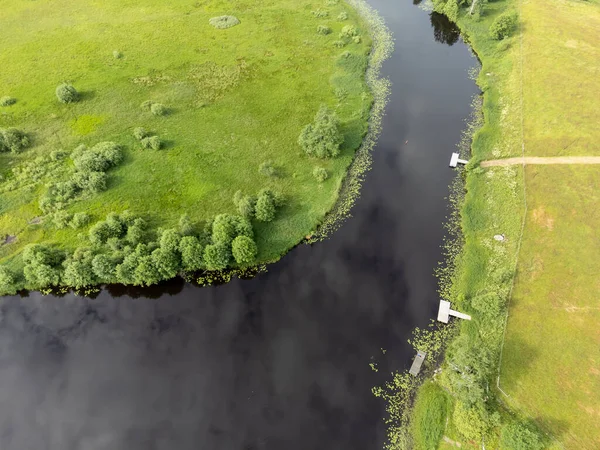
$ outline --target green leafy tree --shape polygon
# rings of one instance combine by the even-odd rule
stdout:
[[[90,250],[82,248],[78,248],[71,257],[70,257],[63,262],[64,272],[63,270],[62,279],[63,283],[71,287],[78,289],[95,284],[97,281],[92,265],[93,255]]]
[[[231,252],[227,244],[212,244],[205,247],[203,257],[204,261],[204,265],[210,270],[218,270],[225,269],[228,265],[230,261],[231,257]]]
[[[504,39],[510,36],[517,26],[518,22],[518,14],[514,11],[509,11],[502,14],[495,19],[492,23],[489,30],[490,35],[493,39],[500,40]]]
[[[264,222],[269,222],[273,220],[275,216],[276,209],[275,208],[275,203],[272,196],[265,192],[261,192],[258,196],[255,208],[255,216],[257,220]]]
[[[187,271],[196,271],[202,269],[204,261],[203,258],[203,252],[204,248],[199,239],[194,236],[185,236],[180,240],[179,248],[181,255],[183,268]]]
[[[228,214],[220,214],[215,217],[212,228],[212,239],[213,243],[218,244],[229,245],[237,234],[236,228],[238,221],[238,217]]]
[[[81,228],[85,226],[89,223],[90,220],[90,216],[86,213],[80,212],[74,214],[69,225],[70,225],[71,228],[77,229]]]
[[[250,264],[254,262],[258,251],[256,244],[252,238],[245,236],[237,236],[232,243],[232,253],[235,260],[238,264],[243,265]]]
[[[138,285],[147,286],[155,284],[161,281],[161,272],[156,265],[155,260],[153,255],[143,255],[138,257],[137,262],[137,266],[134,273],[135,284]]]
[[[99,281],[107,283],[113,283],[117,281],[116,273],[117,261],[115,257],[104,254],[99,254],[94,257],[92,261],[92,269],[95,275]]]
[[[501,440],[502,448],[509,450],[542,450],[545,446],[538,432],[531,427],[519,422],[514,422],[507,425],[502,429]]]
[[[16,294],[17,290],[16,278],[12,272],[8,268],[4,266],[0,266],[0,295],[12,295]]]
[[[486,413],[482,406],[467,405],[460,401],[457,401],[453,413],[453,423],[461,434],[466,438],[470,440],[480,441],[482,437],[488,429],[488,425],[485,419]]]
[[[66,104],[76,102],[79,100],[80,96],[78,92],[74,87],[74,86],[68,83],[63,83],[56,87],[55,93],[58,100],[62,103]]]
[[[181,266],[181,259],[178,252],[168,250],[162,247],[155,249],[152,253],[152,259],[162,279],[169,279],[176,276]]]
[[[255,213],[256,197],[250,196],[243,196],[236,205],[241,216],[249,218],[253,217]]]
[[[23,252],[24,272],[25,278],[29,286],[33,288],[41,288],[49,286],[55,286],[59,284],[61,273],[60,267],[64,259],[64,253],[58,250],[41,244],[34,244],[26,247]]]
[[[313,124],[309,124],[301,131],[298,142],[307,155],[322,158],[330,158],[339,155],[340,151],[340,147],[344,140],[343,136],[340,129],[339,120],[334,112],[329,110],[326,106],[322,106],[316,115]]]
[[[26,134],[16,128],[9,128],[5,129],[0,129],[0,152],[7,152],[18,153],[25,148],[29,146],[30,141]]]
[[[126,235],[125,240],[133,246],[136,246],[142,242],[144,236],[144,232],[143,228],[137,225],[132,225],[128,227]]]
[[[81,172],[76,172],[73,177],[73,182],[81,189],[87,192],[94,193],[98,193],[107,190],[107,176],[105,172],[99,171],[83,171]]]

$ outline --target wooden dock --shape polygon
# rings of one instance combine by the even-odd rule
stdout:
[[[418,351],[416,356],[415,357],[409,372],[411,375],[416,376],[419,374],[421,367],[425,359],[426,353],[424,352]]]

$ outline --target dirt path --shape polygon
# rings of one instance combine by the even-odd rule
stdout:
[[[580,164],[585,165],[600,164],[600,156],[566,156],[564,157],[520,157],[483,161],[480,165],[483,167],[490,167],[505,166],[521,164],[533,164],[537,165],[560,164]]]

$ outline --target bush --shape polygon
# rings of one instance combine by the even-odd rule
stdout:
[[[349,39],[358,36],[358,31],[356,27],[352,25],[347,25],[342,28],[342,29],[339,35],[340,39]]]
[[[66,104],[76,102],[79,100],[79,94],[72,84],[67,83],[63,83],[56,87],[55,91],[57,99],[62,103]]]
[[[327,35],[331,33],[332,31],[332,29],[330,27],[322,25],[319,25],[317,28],[317,33],[321,35]]]
[[[346,12],[342,12],[337,16],[337,20],[340,21],[344,21],[348,19],[348,13]]]
[[[7,268],[3,266],[0,266],[0,295],[14,295],[17,291],[16,278],[12,272]]]
[[[321,167],[315,167],[313,171],[313,175],[319,182],[323,182],[328,178],[328,174],[327,170]]]
[[[141,127],[136,127],[133,131],[133,135],[136,139],[141,140],[144,138],[149,136],[149,134],[147,130],[145,128]]]
[[[275,203],[273,197],[266,192],[261,192],[258,197],[255,208],[255,216],[257,220],[264,222],[269,222],[273,220],[275,216]]]
[[[502,430],[501,435],[501,443],[503,449],[512,450],[542,450],[544,446],[543,442],[538,433],[526,425],[522,423],[515,422],[505,426]]]
[[[72,219],[69,225],[70,225],[71,228],[77,229],[81,228],[85,226],[89,223],[90,219],[90,216],[86,213],[80,212],[74,214]]]
[[[0,106],[2,106],[4,107],[12,105],[16,103],[16,99],[12,97],[8,96],[2,96],[4,97],[0,97]]]
[[[136,225],[132,225],[128,227],[127,232],[125,236],[126,241],[133,246],[136,246],[142,242],[144,235],[144,231],[143,227]]]
[[[94,193],[98,193],[103,191],[107,189],[107,176],[105,172],[89,171],[84,171],[82,172],[77,172],[74,174],[73,181],[79,188],[87,192]]]
[[[257,253],[257,247],[253,239],[249,237],[245,236],[238,236],[233,240],[232,245],[232,253],[235,260],[238,264],[242,265],[251,264],[255,260]]]
[[[209,20],[209,24],[218,29],[227,29],[235,26],[240,24],[240,20],[234,16],[228,15],[224,15],[222,16],[214,17]]]
[[[159,103],[152,103],[151,107],[150,108],[151,113],[156,116],[163,116],[167,114],[168,113],[168,109],[163,104]]]
[[[123,158],[121,147],[115,143],[111,142],[102,142],[97,144],[89,150],[81,146],[74,151],[71,156],[77,170],[83,172],[103,172],[119,164]]]
[[[340,152],[340,147],[344,140],[343,136],[339,128],[339,121],[336,114],[323,105],[315,116],[314,123],[306,126],[302,131],[298,140],[299,144],[303,149],[307,155],[322,158],[328,158],[337,156]]]
[[[248,218],[253,217],[255,213],[255,207],[257,199],[252,196],[244,196],[238,201],[237,206],[239,212],[241,216]]]
[[[231,253],[228,245],[222,244],[212,244],[205,247],[203,256],[204,264],[208,270],[220,270],[225,269],[228,265],[231,258]]]
[[[58,229],[63,229],[70,225],[71,220],[72,218],[71,214],[67,213],[66,211],[60,210],[59,210],[52,215],[52,221],[54,226]]]
[[[484,415],[481,407],[468,406],[457,400],[453,414],[453,422],[457,429],[466,439],[480,441],[482,437],[488,428],[484,418]]]
[[[471,299],[471,304],[472,308],[481,313],[487,316],[492,318],[498,316],[502,310],[503,304],[502,297],[496,293],[491,293],[482,295],[475,297]]]
[[[204,264],[203,255],[203,251],[204,249],[198,238],[194,236],[184,236],[180,242],[179,248],[182,258],[182,264],[185,271],[196,271],[202,269]]]
[[[312,11],[312,15],[317,18],[326,18],[329,16],[329,12],[325,10],[319,9]]]
[[[0,152],[7,152],[18,153],[23,149],[29,146],[30,141],[26,134],[16,128],[10,128],[6,129],[0,129]]]
[[[89,230],[89,238],[92,243],[98,245],[106,243],[111,238],[115,238],[119,239],[122,238],[126,231],[126,227],[121,218],[116,213],[110,213],[105,220],[97,223]]]
[[[162,146],[162,142],[158,136],[149,136],[151,137],[146,137],[142,139],[141,140],[142,147],[145,149],[159,150]]]
[[[181,261],[178,251],[179,247],[179,238],[174,251],[172,251],[167,247],[162,246],[152,252],[152,261],[158,272],[161,275],[162,279],[169,279],[175,277],[180,269]]]
[[[114,50],[113,53],[113,57],[116,59],[120,59],[124,56],[123,55],[120,51],[116,50]]]
[[[337,40],[333,42],[333,46],[337,48],[342,48],[346,46],[347,44],[348,43],[342,40]]]
[[[493,39],[500,40],[510,36],[516,27],[518,22],[518,14],[514,11],[510,11],[502,14],[495,19],[491,25],[489,29],[490,35]]]
[[[272,177],[276,176],[276,170],[274,166],[273,165],[272,161],[266,161],[262,163],[261,163],[259,167],[259,173],[265,176]]]

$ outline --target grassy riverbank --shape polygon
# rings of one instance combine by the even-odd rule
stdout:
[[[138,261],[159,246],[162,230],[169,229],[198,238],[194,252],[216,243],[211,233],[211,220],[220,213],[236,217],[244,208],[233,197],[240,190],[254,212],[253,197],[265,189],[266,214],[249,216],[257,249],[246,258],[225,257],[232,266],[274,261],[315,229],[336,203],[343,179],[366,133],[374,97],[364,78],[373,43],[369,22],[345,1],[280,0],[253,5],[243,1],[225,2],[120,2],[111,0],[100,4],[59,2],[9,3],[3,7],[0,64],[0,97],[8,99],[0,107],[0,129],[18,128],[28,138],[22,147],[0,151],[0,260],[10,275],[0,276],[0,294],[24,287],[42,288],[42,279],[72,285],[62,273],[75,248],[86,252],[86,261],[109,249],[114,273],[119,263],[142,242]],[[321,104],[337,115],[342,137],[339,156],[323,159],[307,156],[297,141],[303,127],[312,122]],[[21,255],[27,245],[36,243],[51,247],[55,276],[28,278]],[[115,142],[118,155],[99,171],[72,153],[82,143],[92,150],[100,142]],[[94,227],[112,213],[120,214],[128,210],[109,248],[100,248],[86,237]],[[110,281],[150,284],[186,267],[184,260],[148,277],[104,277],[96,271],[78,281],[83,285]],[[66,81],[79,90],[78,101],[62,103],[54,96],[57,85]],[[209,19],[224,14],[234,15],[240,22],[229,28],[214,28]],[[206,262],[202,253],[190,267],[198,269],[222,267],[223,260]],[[131,238],[126,236],[136,217],[140,226]],[[137,127],[142,129],[155,140],[141,139]],[[155,272],[156,267],[138,268],[140,273]],[[179,250],[173,253],[175,259],[183,257]]]
[[[483,65],[477,81],[484,93],[483,104],[484,125],[473,135],[471,162],[466,170],[465,196],[458,202],[461,213],[457,223],[464,237],[450,246],[451,270],[442,277],[442,295],[459,310],[472,314],[473,320],[459,322],[457,337],[448,342],[441,373],[433,378],[446,392],[439,395],[453,400],[444,434],[449,439],[424,447],[419,407],[432,390],[418,390],[410,429],[417,430],[394,449],[410,447],[410,440],[416,448],[456,448],[457,441],[464,448],[485,448],[519,449],[553,448],[594,449],[600,445],[597,415],[600,407],[599,349],[597,332],[598,248],[598,171],[591,166],[519,166],[479,168],[479,161],[517,156],[596,155],[600,152],[597,99],[600,93],[596,74],[600,57],[600,6],[598,2],[568,1],[511,0],[485,3],[470,16],[468,7],[454,8],[452,0],[438,1],[436,7],[455,18]],[[503,39],[494,39],[490,32],[502,14],[518,20]],[[413,402],[405,389],[396,389],[395,400],[404,408]],[[414,388],[416,383],[404,383],[403,387]],[[504,241],[495,240],[494,235],[504,235]],[[398,436],[410,428],[399,427]]]

